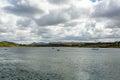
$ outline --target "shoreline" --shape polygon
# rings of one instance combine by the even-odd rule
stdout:
[[[91,42],[87,43],[89,42],[56,42],[41,44],[37,44],[39,43],[34,44],[30,43],[32,44],[21,44],[10,42],[0,42],[0,47],[71,47],[86,48],[120,48],[120,42],[99,42],[95,43]]]

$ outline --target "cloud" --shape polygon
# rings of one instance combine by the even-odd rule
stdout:
[[[48,26],[61,24],[65,24],[65,23],[70,21],[73,20],[81,18],[85,18],[87,14],[88,16],[89,12],[88,11],[90,10],[82,8],[77,8],[76,6],[72,6],[68,8],[64,8],[50,11],[49,14],[44,15],[44,16],[39,19],[36,19],[36,23],[37,21],[38,25],[43,26]]]
[[[58,25],[56,24],[64,23],[70,20],[70,15],[66,13],[62,12],[64,11],[54,10],[56,11],[52,11],[48,14],[44,16],[37,20],[36,20],[38,24],[38,25],[43,26]]]
[[[19,16],[30,16],[28,17],[35,15],[44,13],[44,11],[42,9],[38,8],[37,7],[30,4],[29,0],[11,0],[9,1],[11,5],[9,5],[5,7],[4,8],[5,11]]]
[[[23,15],[21,16],[27,16],[34,15],[39,13],[43,13],[43,11],[39,9],[29,6],[21,5],[15,5],[17,6],[12,7],[14,6],[8,6],[4,8],[5,10],[11,13],[13,13],[17,15],[21,15],[19,16]]]
[[[112,41],[116,40],[114,39],[119,40],[120,38],[118,37],[120,37],[119,33],[120,27],[120,22],[119,24],[120,18],[120,8],[119,4],[120,0],[117,1],[113,0],[102,0],[98,1],[94,4],[92,9],[93,11],[91,14],[91,19],[94,19],[98,25],[96,25],[96,27],[100,27],[103,26],[103,28],[101,32],[102,35],[104,35],[100,37],[101,39],[104,38],[107,40],[112,40],[110,41],[114,40]],[[117,36],[118,38],[118,39],[116,38]]]
[[[119,40],[120,34],[120,8],[119,4],[120,0],[115,1],[113,0],[96,0],[96,2],[93,2],[89,0],[1,0],[0,3],[0,41],[4,41],[6,40],[11,41],[24,43],[28,42],[45,41],[49,42],[53,41],[96,41],[94,40],[103,41],[112,41]]]
[[[95,5],[93,15],[93,17],[99,17],[112,18],[118,18],[116,17],[120,16],[120,7],[118,3],[120,2],[119,0],[118,1],[112,0],[105,0],[101,1]]]
[[[70,2],[70,0],[48,0],[48,2],[55,4],[65,4]]]
[[[34,21],[34,20],[27,18],[23,18],[21,19],[20,19],[16,21],[16,26],[20,29],[24,29],[22,30],[32,28],[37,25],[36,24]]]

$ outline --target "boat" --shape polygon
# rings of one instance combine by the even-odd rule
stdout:
[[[99,50],[99,48],[97,46],[96,48],[92,48],[92,50]]]
[[[54,49],[53,47],[52,49]]]
[[[7,50],[9,49],[5,49],[3,50]]]
[[[57,51],[60,51],[60,49],[57,49]]]

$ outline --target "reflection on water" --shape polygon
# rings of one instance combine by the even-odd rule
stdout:
[[[120,57],[120,50],[118,49],[107,49],[93,50],[89,48],[61,48],[53,48],[55,49],[48,47],[49,48],[45,48],[39,47],[41,48],[6,48],[9,50],[4,50],[4,48],[0,48],[0,80],[119,80],[120,78],[120,61],[119,63]],[[60,49],[60,51],[56,51],[59,49]]]

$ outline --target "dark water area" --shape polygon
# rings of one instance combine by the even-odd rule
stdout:
[[[58,47],[53,47],[55,48],[49,47],[36,47],[38,48],[33,47],[30,48],[0,48],[0,80],[120,80],[120,49],[118,48],[101,48],[98,50],[94,50],[90,48],[76,48]]]

